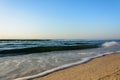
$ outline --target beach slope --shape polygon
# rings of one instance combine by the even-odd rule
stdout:
[[[113,54],[104,56],[99,58],[96,58],[94,59],[89,62],[76,66],[72,67],[67,69],[61,70],[57,72],[52,73],[46,76],[39,78],[34,79],[37,80],[120,80],[120,53],[116,53],[118,54]]]

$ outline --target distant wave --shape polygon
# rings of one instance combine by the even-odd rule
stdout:
[[[22,54],[30,54],[30,53],[50,52],[50,51],[62,51],[62,50],[78,50],[78,49],[90,49],[90,48],[98,48],[100,46],[96,44],[74,45],[74,46],[45,46],[45,47],[41,47],[41,46],[40,47],[22,48],[22,49],[11,49],[11,50],[3,50],[3,51],[0,51],[0,57],[3,57],[8,55],[8,56],[14,56],[15,55],[16,56],[16,55],[22,55]],[[4,54],[4,55],[1,55],[1,54]],[[6,54],[6,55],[5,55]]]
[[[110,41],[112,42],[106,42],[103,44],[102,45],[103,47],[107,47],[116,46],[120,45],[119,43],[115,41]]]

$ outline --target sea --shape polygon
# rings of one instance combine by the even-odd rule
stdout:
[[[69,40],[63,39],[51,39],[49,40],[0,40],[0,80],[31,80],[37,77],[41,77],[59,70],[67,68],[73,66],[81,64],[85,62],[89,61],[94,58],[103,56],[108,54],[112,54],[119,53],[120,51],[120,40],[85,40],[73,39]],[[20,54],[18,53],[9,53],[12,50],[24,49],[38,47],[48,47],[65,46],[82,45],[85,44],[96,44],[100,46],[96,48],[83,49],[71,50],[49,51],[45,52],[27,53]],[[8,53],[2,53],[5,51],[8,51]]]

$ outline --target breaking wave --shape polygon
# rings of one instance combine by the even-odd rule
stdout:
[[[113,41],[109,42],[105,42],[104,44],[101,45],[104,47],[105,47],[118,46],[119,44],[120,43]]]

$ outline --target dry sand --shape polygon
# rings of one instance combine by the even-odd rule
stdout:
[[[35,79],[36,80],[120,80],[120,54],[112,54],[110,55],[106,55],[106,56],[94,59],[89,62],[76,66],[66,69],[55,72],[43,77]]]

